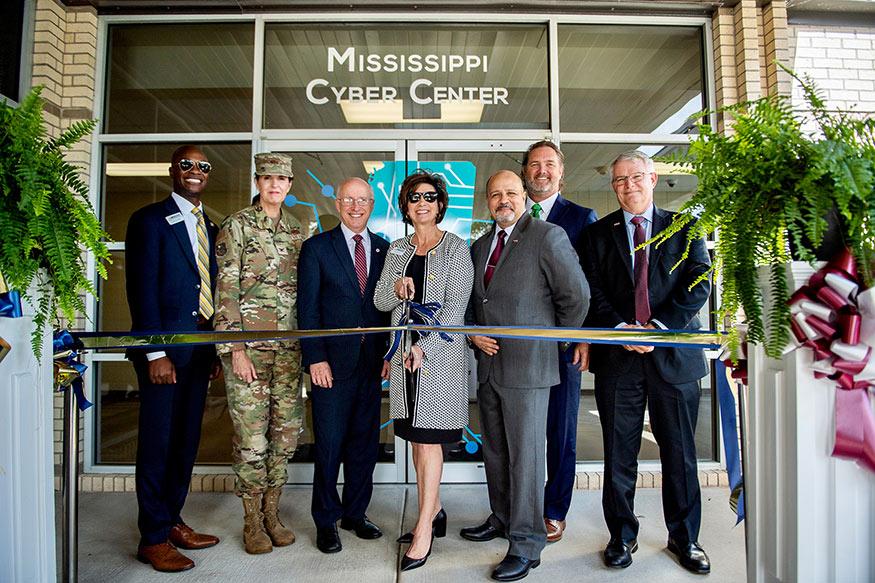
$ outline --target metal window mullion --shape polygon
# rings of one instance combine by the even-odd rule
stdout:
[[[557,144],[561,143],[560,136],[560,121],[559,72],[558,37],[558,25],[556,20],[552,18],[548,24],[548,73],[550,132],[552,138]]]
[[[263,17],[257,17],[254,24],[255,30],[253,48],[253,88],[251,137],[252,159],[252,171],[254,174],[254,155],[262,149],[261,133],[263,120],[264,82],[265,47],[265,23]]]

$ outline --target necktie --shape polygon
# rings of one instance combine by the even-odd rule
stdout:
[[[214,314],[214,309],[211,289],[209,269],[209,258],[208,251],[209,247],[204,216],[200,208],[195,206],[191,212],[197,217],[197,225],[196,229],[198,246],[197,259],[197,266],[200,278],[199,297],[199,312],[203,318],[208,320]]]
[[[493,276],[495,268],[503,251],[505,239],[507,234],[503,229],[498,232],[498,239],[495,247],[489,258],[484,276],[484,285],[487,289]]]
[[[354,254],[355,262],[355,269],[360,289],[360,293],[364,295],[368,275],[367,272],[367,266],[364,248],[362,241],[363,237],[359,234],[357,234],[352,237],[355,242]]]
[[[531,212],[531,216],[535,219],[539,219],[542,208],[539,203],[534,203],[532,206]]]
[[[648,267],[647,252],[646,248],[638,248],[646,239],[646,235],[644,226],[645,218],[640,216],[636,216],[631,219],[632,224],[636,226],[633,237],[633,243],[635,248],[634,263],[635,301],[635,312],[636,320],[643,325],[649,322],[651,314],[649,302],[648,281]]]

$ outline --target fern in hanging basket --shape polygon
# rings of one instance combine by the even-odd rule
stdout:
[[[80,175],[80,169],[65,160],[64,153],[94,129],[96,120],[87,120],[74,123],[55,139],[49,139],[43,123],[41,87],[36,87],[16,108],[4,100],[0,103],[0,235],[0,270],[10,287],[26,295],[35,279],[36,297],[28,298],[36,305],[35,326],[32,342],[34,354],[40,358],[43,324],[56,319],[59,311],[70,322],[78,314],[84,314],[83,292],[95,294],[94,284],[86,277],[86,252],[94,256],[97,273],[103,278],[107,277],[105,263],[110,261],[106,243],[108,236],[102,228],[88,199],[88,188]]]
[[[811,81],[801,79],[785,68],[801,84],[808,111],[794,112],[789,97],[775,95],[721,109],[733,128],[728,134],[720,134],[700,119],[699,132],[686,153],[676,154],[667,161],[698,177],[698,188],[678,212],[671,226],[652,239],[657,245],[690,224],[688,242],[717,232],[712,270],[701,277],[722,276],[722,295],[718,315],[728,329],[733,350],[739,343],[737,320],[742,312],[747,325],[747,340],[763,345],[767,354],[778,358],[789,341],[790,310],[786,302],[789,296],[785,264],[794,259],[815,261],[812,249],[820,246],[828,225],[826,218],[831,211],[837,213],[841,239],[853,251],[867,286],[873,282],[872,263],[875,253],[875,123],[846,112],[829,111]],[[766,314],[758,269],[766,265],[769,272],[768,293],[772,299]],[[813,122],[814,130],[807,130],[807,122]]]

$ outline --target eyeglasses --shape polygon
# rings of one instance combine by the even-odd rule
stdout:
[[[361,198],[344,197],[337,199],[342,206],[366,206],[372,203],[374,199],[366,198]]]
[[[644,172],[642,173],[637,173],[627,176],[620,176],[613,179],[612,182],[613,185],[618,186],[629,183],[637,184],[642,182],[645,176],[648,175],[653,174],[653,172]]]
[[[438,199],[438,193],[433,191],[428,192],[414,192],[407,195],[408,203],[418,203],[422,199],[429,203],[435,203]]]
[[[211,170],[211,164],[206,161],[196,161],[189,159],[185,158],[181,159],[177,162],[178,167],[184,172],[187,172],[193,169],[196,164],[198,168],[203,174],[208,174]]]

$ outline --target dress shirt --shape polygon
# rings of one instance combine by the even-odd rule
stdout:
[[[356,234],[362,235],[362,244],[364,249],[367,271],[370,275],[371,249],[371,242],[369,232],[367,228],[361,233],[356,233],[347,227],[345,224],[341,223],[341,227],[354,267],[355,263],[355,242],[353,238]]]
[[[502,229],[495,223],[496,228],[494,236],[493,236],[489,251],[487,255],[487,260],[486,265],[488,265],[489,261],[494,250],[497,245],[498,239],[498,233],[503,230],[506,234],[505,243],[505,249],[510,242],[510,237],[512,232],[515,227],[516,223],[515,223],[508,227]]]
[[[542,220],[546,221],[560,193],[558,190],[557,192],[539,203],[541,210],[538,220]],[[526,202],[526,210],[527,214],[531,215],[532,206],[536,203],[529,197]]]
[[[634,237],[635,226],[631,221],[636,216],[641,216],[646,220],[643,224],[645,232],[645,240],[649,240],[652,235],[652,230],[654,207],[652,203],[645,212],[638,215],[633,214],[623,210],[624,219],[631,256],[633,271],[634,271],[635,254]],[[668,329],[663,323],[656,319],[651,319],[652,323],[661,329]],[[649,258],[650,247],[649,245],[644,248],[648,258]],[[622,326],[621,323],[618,327]],[[644,323],[638,323],[643,325]]]
[[[174,192],[170,195],[179,208],[192,246],[193,255],[196,259],[198,255],[197,224],[198,220],[191,210],[196,207],[188,200]],[[155,360],[166,356],[166,352],[161,351],[147,353],[146,356],[149,361]],[[203,214],[203,204],[197,205]],[[206,221],[205,214],[203,219]]]
[[[634,271],[635,252],[634,239],[635,226],[631,221],[636,216],[641,216],[646,220],[643,224],[645,232],[645,241],[650,239],[652,230],[654,206],[651,204],[645,212],[639,215],[635,215],[623,209],[624,220],[632,261],[632,266]],[[645,246],[645,251],[649,259],[650,246]]]

